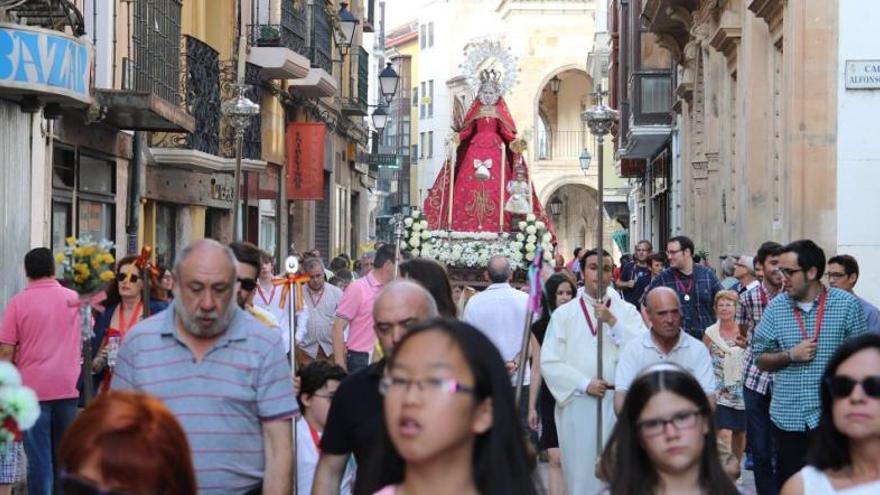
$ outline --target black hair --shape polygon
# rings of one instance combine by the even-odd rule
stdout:
[[[457,314],[457,309],[452,297],[452,287],[446,269],[439,263],[430,259],[417,257],[402,262],[399,266],[401,276],[411,279],[427,289],[434,299],[440,316],[455,318]]]
[[[832,398],[828,389],[825,384],[828,378],[833,377],[842,363],[860,351],[867,349],[874,349],[880,352],[880,335],[873,333],[867,333],[850,339],[843,342],[832,356],[827,365],[823,374],[820,391],[821,414],[818,429],[807,457],[807,463],[821,470],[836,470],[851,465],[852,461],[850,451],[849,438],[839,431],[833,421],[832,408]]]
[[[674,242],[678,243],[682,251],[689,250],[692,257],[696,259],[695,247],[693,241],[689,237],[685,236],[676,236],[671,238],[667,241],[667,245]]]
[[[119,282],[115,277],[107,286],[105,290],[106,300],[102,303],[109,308],[121,303],[121,296],[119,292]],[[120,273],[123,266],[130,265],[135,267],[139,277],[143,277],[143,270],[137,265],[138,257],[133,255],[118,260],[115,273],[118,275]]]
[[[659,262],[664,265],[666,264],[666,258],[664,254],[659,252],[657,253],[653,253],[648,259],[649,263],[658,262]]]
[[[846,254],[836,255],[832,257],[828,260],[827,264],[837,264],[841,265],[844,269],[847,276],[854,275],[852,274],[859,275],[859,266],[857,260],[853,256]]]
[[[350,261],[345,258],[346,257],[341,256],[337,256],[330,261],[329,267],[330,271],[335,272],[344,269],[350,269]]]
[[[259,275],[261,270],[262,252],[257,246],[249,242],[236,241],[229,244],[229,247],[232,251],[237,261],[254,267]]]
[[[767,257],[772,256],[779,256],[782,252],[783,246],[776,242],[772,241],[769,241],[762,243],[758,250],[755,259],[755,263],[763,265]]]
[[[347,375],[346,370],[334,363],[328,361],[316,360],[304,366],[297,371],[297,375],[300,379],[300,387],[297,396],[300,411],[305,411],[305,406],[301,400],[302,395],[312,396],[330,380],[336,380],[341,382]]]
[[[787,253],[791,252],[797,255],[798,266],[805,272],[812,268],[816,268],[816,280],[821,279],[824,274],[826,264],[826,260],[824,252],[816,243],[808,239],[803,239],[792,242],[783,247],[781,253]]]
[[[648,240],[645,239],[641,240],[635,245],[638,246],[644,244],[646,244],[648,247],[649,251],[653,251],[653,247],[652,243]]]
[[[580,265],[582,272],[586,270],[587,257],[598,255],[599,250],[597,248],[588,249],[583,256],[580,261]],[[603,257],[611,257],[610,253],[606,250],[602,248]]]
[[[389,244],[385,244],[378,248],[374,257],[374,263],[373,265],[374,269],[380,269],[385,266],[385,264],[389,262],[393,263],[395,259],[395,247]]]
[[[386,369],[393,368],[396,357],[412,338],[423,333],[437,332],[449,338],[463,355],[474,377],[475,400],[478,404],[487,398],[491,398],[493,423],[490,429],[475,438],[473,458],[473,478],[480,495],[537,495],[537,488],[531,474],[535,466],[530,460],[527,451],[525,436],[517,416],[513,393],[503,360],[495,345],[480,331],[468,324],[454,319],[435,318],[420,323],[413,327],[395,348],[395,352],[389,359]],[[379,446],[381,454],[374,458],[376,468],[388,463],[396,462],[405,464],[397,453],[388,435],[383,418]],[[380,469],[365,469],[368,479],[367,488],[380,489],[378,478]]]
[[[616,424],[602,455],[601,469],[610,480],[610,495],[642,495],[654,492],[659,483],[659,475],[642,445],[637,425],[642,411],[651,398],[662,391],[668,391],[693,403],[701,413],[708,430],[704,437],[703,451],[700,456],[699,483],[704,492],[716,495],[735,495],[739,492],[723,470],[718,453],[715,426],[712,410],[706,395],[697,380],[685,370],[674,365],[666,365],[661,369],[644,372],[633,383],[627,394]]]
[[[570,284],[573,292],[572,296],[576,296],[577,286],[576,282],[567,272],[559,272],[550,276],[545,283],[542,293],[542,306],[543,310],[540,319],[534,322],[531,327],[531,331],[535,334],[541,344],[542,342],[552,314],[557,308],[556,301],[556,293],[560,285],[564,283]]]
[[[574,250],[574,256],[576,259],[583,248],[581,247],[576,247]]]
[[[25,256],[24,261],[26,276],[32,280],[54,276],[55,272],[55,260],[50,249],[43,247],[31,249]]]
[[[346,269],[335,271],[333,276],[330,281],[331,284],[338,287],[340,282],[350,282],[354,279],[351,271]]]

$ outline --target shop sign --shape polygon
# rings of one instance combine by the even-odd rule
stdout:
[[[289,200],[323,200],[324,170],[324,147],[325,127],[323,123],[311,122],[292,122],[288,124],[286,140],[287,154],[287,174],[286,178],[287,196]]]
[[[226,202],[232,202],[234,198],[234,187],[217,181],[216,178],[212,178],[211,185],[211,198],[214,200]]]
[[[880,60],[846,60],[845,81],[845,85],[846,89],[880,89]]]
[[[75,38],[56,31],[27,26],[7,24],[0,24],[0,87],[20,89],[44,94],[65,96],[86,103],[91,103],[91,77],[93,66],[93,47],[86,36]]]

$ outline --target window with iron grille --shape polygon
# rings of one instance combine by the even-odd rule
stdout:
[[[123,86],[128,89],[151,92],[174,104],[179,104],[180,84],[180,65],[181,33],[180,24],[182,0],[135,0],[130,8],[132,29],[130,57],[125,59]]]
[[[311,63],[312,67],[320,68],[332,74],[332,58],[331,54],[332,38],[332,29],[325,0],[316,0],[312,7],[311,13],[310,54]]]
[[[369,53],[362,47],[358,47],[358,92],[357,97],[359,106],[366,109],[368,104],[369,78]]]

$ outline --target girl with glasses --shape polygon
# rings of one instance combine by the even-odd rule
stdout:
[[[398,345],[386,368],[386,373],[379,386],[384,397],[385,429],[382,462],[390,462],[398,453],[405,463],[405,477],[399,485],[386,487],[377,493],[382,495],[427,493],[457,495],[533,495],[537,493],[531,475],[533,466],[528,461],[524,434],[517,418],[510,381],[500,354],[488,338],[471,326],[454,320],[434,319],[414,327]],[[358,473],[368,476],[377,469],[371,469]]]
[[[817,433],[810,452],[807,466],[788,480],[783,487],[781,495],[866,495],[880,493],[880,335],[868,334],[843,342],[829,362],[824,373],[820,392],[822,412]]]
[[[607,493],[611,495],[688,494],[733,495],[739,493],[723,469],[719,457],[711,409],[706,395],[697,380],[682,368],[669,362],[648,367],[632,385],[627,395],[611,438],[606,446],[600,469],[603,475],[610,480]]]

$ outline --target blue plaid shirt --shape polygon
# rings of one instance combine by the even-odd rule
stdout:
[[[833,354],[845,339],[866,332],[866,321],[859,302],[853,295],[838,289],[827,289],[828,294],[815,357],[811,361],[792,363],[774,373],[770,413],[771,420],[781,429],[787,431],[803,431],[817,428],[821,413],[820,398],[821,378],[825,368]],[[782,294],[775,298],[767,307],[754,335],[752,347],[756,360],[764,353],[788,351],[804,340],[794,312],[801,312],[807,334],[811,338],[815,332],[820,294],[808,312],[804,312],[788,294]]]
[[[705,329],[716,322],[716,317],[714,311],[714,297],[722,288],[713,270],[699,264],[694,264],[693,271],[690,276],[686,276],[674,268],[669,268],[660,273],[648,286],[645,291],[645,296],[655,287],[663,286],[671,288],[678,294],[681,305],[682,321],[682,329],[699,340],[701,340]],[[689,302],[685,300],[685,293],[682,288],[688,289]]]

